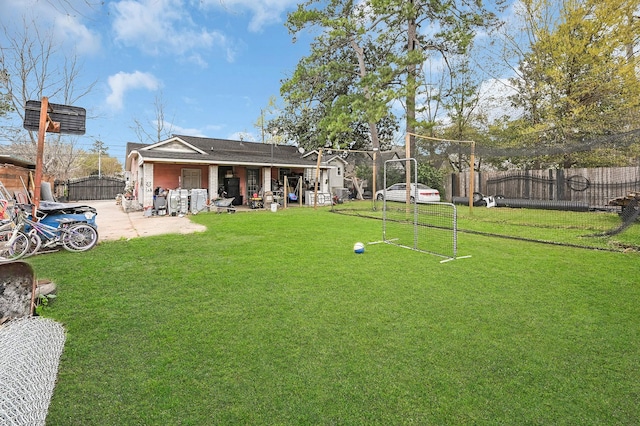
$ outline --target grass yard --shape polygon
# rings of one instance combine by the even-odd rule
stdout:
[[[48,418],[49,425],[124,425],[337,424],[348,425],[453,424],[637,424],[640,399],[640,255],[562,247],[460,233],[458,253],[472,257],[440,264],[441,258],[384,244],[368,245],[363,256],[352,253],[353,243],[381,240],[381,221],[329,213],[326,209],[294,208],[276,213],[199,214],[192,219],[209,227],[207,232],[190,235],[169,235],[103,243],[87,253],[55,253],[30,259],[39,278],[51,278],[58,286],[58,297],[43,313],[63,323],[68,335]]]

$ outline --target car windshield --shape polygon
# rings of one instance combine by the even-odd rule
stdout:
[[[431,189],[431,188],[423,184],[419,183],[417,186],[418,189]]]

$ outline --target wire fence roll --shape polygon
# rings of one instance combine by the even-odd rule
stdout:
[[[45,425],[49,404],[54,390],[60,358],[65,344],[65,332],[62,325],[52,320],[39,317],[23,317],[8,322],[0,326],[0,425],[7,426]]]

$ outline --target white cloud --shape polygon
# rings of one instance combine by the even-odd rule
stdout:
[[[13,24],[21,31],[35,31],[37,25],[38,31],[49,31],[55,43],[63,45],[67,49],[73,49],[79,54],[93,54],[99,51],[101,47],[101,41],[98,33],[89,29],[82,21],[95,12],[85,2],[47,1],[2,0],[0,7],[0,14],[3,18],[3,25],[10,29]]]
[[[223,125],[213,124],[209,124],[211,125],[206,125],[205,128],[206,130],[214,132],[214,133],[217,132],[221,131],[224,127]]]
[[[187,63],[188,62],[197,66],[203,69],[209,68],[207,63],[202,57],[200,54],[192,54],[192,55],[187,58],[186,57]]]
[[[76,50],[79,54],[94,54],[99,52],[101,45],[100,36],[90,31],[86,26],[82,24],[75,18],[68,15],[58,15],[55,19],[55,30],[59,37],[68,42],[71,42],[75,44]]]
[[[169,54],[186,55],[193,58],[197,55],[189,53],[201,49],[221,48],[225,51],[231,48],[229,41],[223,33],[200,28],[195,24],[182,0],[122,0],[111,4],[114,17],[112,27],[115,33],[116,40],[127,46],[136,47],[148,54]],[[200,56],[199,60],[200,66],[205,66]]]
[[[223,1],[217,0],[200,0],[205,6],[221,9],[231,14],[248,11],[253,15],[248,26],[249,31],[256,32],[261,31],[263,27],[271,24],[283,22],[283,16],[286,11],[295,7],[300,2],[297,0],[227,0]]]
[[[123,108],[124,102],[124,96],[127,91],[142,88],[150,91],[157,90],[161,85],[160,81],[153,75],[149,73],[144,73],[136,70],[134,73],[129,73],[121,72],[108,77],[108,84],[111,91],[106,100],[107,104],[118,110]]]

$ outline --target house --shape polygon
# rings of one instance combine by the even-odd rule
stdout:
[[[346,156],[344,152],[340,154],[333,153],[329,153],[325,151],[321,158],[321,166],[326,168],[327,172],[327,184],[329,191],[333,194],[345,188],[345,172],[349,165],[345,158]],[[319,153],[318,149],[304,153],[304,157],[309,159],[317,163]]]
[[[404,147],[394,147],[387,151],[378,152],[376,156],[374,150],[352,150],[334,149],[325,147],[322,151],[321,165],[326,166],[328,175],[328,185],[331,193],[342,197],[349,195],[356,197],[359,192],[366,198],[371,196],[378,189],[382,188],[382,182],[385,161],[391,161],[388,166],[388,170],[404,171],[404,161],[398,161],[404,159],[405,154]],[[319,150],[313,150],[305,154],[305,156],[317,161]],[[377,178],[373,179],[373,173],[377,166]],[[359,191],[355,190],[357,185]],[[378,187],[374,189],[374,185]]]
[[[131,190],[131,196],[144,208],[152,207],[154,194],[159,189],[207,189],[208,199],[215,199],[224,190],[228,197],[234,197],[234,204],[239,205],[247,204],[253,194],[280,191],[284,194],[293,192],[298,184],[305,190],[315,190],[316,175],[318,178],[318,193],[330,193],[329,171],[332,166],[324,164],[319,165],[295,146],[178,135],[174,135],[170,138],[153,144],[128,143],[125,170],[127,185]],[[285,181],[289,183],[289,188],[283,187]]]

